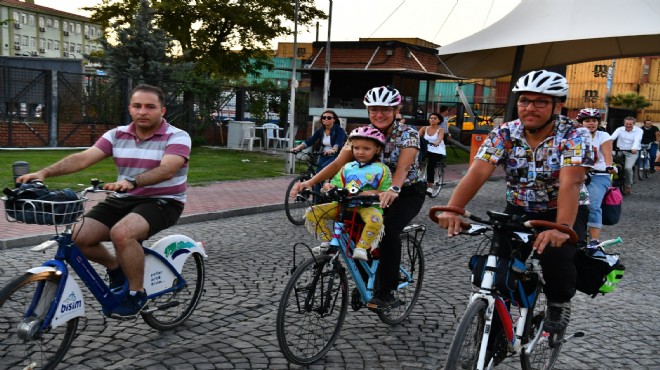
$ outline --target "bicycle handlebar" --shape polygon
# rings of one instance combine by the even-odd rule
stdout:
[[[351,202],[360,203],[360,205],[366,205],[378,202],[381,200],[377,194],[361,195],[359,191],[357,192],[352,192],[347,189],[343,188],[338,188],[336,187],[331,189],[326,192],[322,191],[317,191],[309,189],[305,189],[301,191],[301,195],[308,194],[324,197],[332,201],[336,201],[343,204],[347,204]]]
[[[538,229],[553,229],[569,235],[570,242],[574,244],[578,242],[578,237],[573,229],[565,225],[543,220],[528,220],[521,223],[515,221],[506,223],[506,227],[513,229],[527,229],[531,230]],[[491,220],[493,219],[492,214],[488,214],[492,219],[487,220],[476,216],[470,213],[470,212],[459,207],[449,206],[434,206],[429,211],[429,216],[432,221],[436,223],[438,222],[437,212],[452,212],[460,215],[482,224],[493,225],[496,221]],[[470,229],[470,224],[468,223],[461,222],[461,228],[466,229]]]

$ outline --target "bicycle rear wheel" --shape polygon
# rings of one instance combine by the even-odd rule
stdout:
[[[9,282],[0,292],[0,369],[54,369],[62,359],[71,345],[77,329],[79,318],[74,318],[62,325],[55,328],[48,327],[45,331],[38,330],[45,316],[45,312],[24,318],[25,314],[30,306],[37,291],[41,291],[41,302],[49,302],[54,296],[60,277],[53,272],[46,272],[37,274],[27,273]]]
[[[407,283],[407,285],[396,290],[393,295],[403,304],[384,310],[378,311],[378,317],[385,323],[391,325],[398,324],[405,320],[411,313],[417,301],[421,291],[424,274],[424,258],[421,246],[412,234],[406,234],[402,241],[402,251],[399,284]]]
[[[288,361],[302,365],[311,364],[325,355],[333,345],[339,334],[347,312],[348,304],[348,280],[344,269],[335,261],[332,267],[329,263],[331,257],[326,255],[313,259],[308,259],[296,268],[285,288],[279,305],[276,322],[276,333],[280,349]]]
[[[439,163],[436,167],[434,173],[434,181],[432,185],[430,194],[427,195],[431,198],[436,198],[439,194],[441,190],[444,183],[444,170],[443,165]]]
[[[203,258],[200,254],[193,253],[184,264],[181,273],[187,284],[180,289],[161,295],[150,300],[148,304],[148,309],[142,312],[141,314],[145,322],[153,328],[161,331],[170,330],[182,324],[192,313],[200,301],[203,291],[205,280],[205,270]]]
[[[295,225],[303,225],[305,220],[305,213],[307,208],[313,205],[313,195],[307,195],[305,196],[298,194],[294,200],[289,195],[295,184],[308,180],[310,177],[306,174],[299,175],[293,179],[287,188],[285,198],[285,210],[288,220]]]
[[[537,302],[527,315],[522,341],[523,349],[520,355],[521,365],[523,370],[530,370],[534,369],[545,370],[551,369],[554,365],[558,357],[561,350],[564,333],[556,334],[551,335],[543,330],[542,326],[545,318],[545,312],[547,303],[545,297],[541,292],[541,287],[539,286]],[[536,343],[529,354],[526,353],[526,345],[536,339]]]
[[[487,302],[483,300],[478,300],[471,303],[468,307],[460,322],[455,334],[452,340],[444,369],[446,370],[461,369],[475,369],[477,365],[479,357],[479,353],[485,327]]]

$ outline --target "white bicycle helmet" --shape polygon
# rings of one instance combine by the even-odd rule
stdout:
[[[389,86],[383,86],[370,89],[366,94],[364,98],[363,102],[367,107],[372,106],[397,106],[401,104],[402,98],[398,90],[393,87]]]
[[[585,108],[581,110],[577,116],[577,121],[581,123],[586,119],[589,118],[593,118],[597,119],[600,124],[601,116],[601,115],[599,110],[594,108]]]
[[[543,94],[565,99],[568,94],[568,84],[566,78],[560,74],[544,70],[530,72],[519,79],[512,91],[517,93],[522,92],[531,92]]]

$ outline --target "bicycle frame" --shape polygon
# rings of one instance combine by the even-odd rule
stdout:
[[[60,282],[54,290],[49,287],[40,286],[36,292],[29,308],[24,317],[29,318],[35,311],[43,312],[47,309],[47,313],[38,330],[46,330],[49,326],[56,327],[73,318],[86,315],[84,297],[76,280],[69,275],[67,262],[101,305],[103,314],[107,317],[117,307],[128,292],[127,285],[117,291],[111,291],[71,238],[71,229],[69,225],[66,230],[53,239],[34,247],[32,251],[42,251],[54,245],[58,246],[54,259],[48,260],[39,267],[28,269],[29,273],[53,272],[61,276]],[[150,299],[184,287],[187,283],[180,273],[187,257],[195,253],[200,253],[205,259],[207,256],[202,245],[183,235],[171,235],[158,241],[150,248],[142,247],[145,254],[144,286]]]

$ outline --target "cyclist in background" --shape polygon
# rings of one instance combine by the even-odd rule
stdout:
[[[585,240],[588,212],[588,198],[584,181],[587,168],[593,165],[591,138],[587,130],[579,127],[566,117],[559,115],[568,94],[568,83],[562,75],[544,70],[530,72],[519,79],[513,89],[517,96],[517,106],[519,119],[502,124],[491,131],[477,153],[467,173],[461,180],[450,198],[448,205],[464,208],[488,179],[498,165],[504,166],[507,186],[505,195],[507,203],[504,213],[524,216],[529,219],[539,219],[572,226],[581,240]],[[576,291],[576,270],[573,262],[576,246],[568,243],[569,235],[556,230],[546,230],[537,235],[533,245],[539,254],[546,284],[544,288],[548,302],[546,325],[548,332],[558,333],[566,327],[570,319],[570,302]],[[444,211],[439,217],[439,226],[448,229],[448,237],[458,235],[461,229],[461,221],[458,214]]]
[[[592,140],[592,144],[594,152],[594,162],[593,169],[600,172],[591,173],[590,177],[590,181],[587,187],[589,194],[589,210],[588,223],[590,238],[589,245],[594,246],[599,244],[600,231],[602,227],[602,214],[601,205],[604,196],[611,184],[610,175],[616,173],[616,167],[613,166],[612,147],[612,140],[609,134],[606,132],[598,130],[600,124],[601,116],[600,112],[596,109],[592,108],[586,108],[581,110],[577,116],[577,121],[590,132]]]
[[[322,113],[320,120],[321,127],[315,131],[311,137],[299,145],[293,148],[294,153],[314,145],[315,149],[320,148],[321,154],[318,159],[317,166],[317,172],[321,170],[336,158],[339,151],[345,144],[347,136],[345,130],[341,127],[339,118],[335,112],[331,110],[327,110]]]
[[[432,194],[432,188],[434,180],[436,166],[446,158],[446,149],[444,139],[446,131],[440,125],[443,119],[441,115],[437,113],[431,113],[429,117],[429,126],[423,126],[419,131],[419,135],[428,141],[428,146],[426,155],[427,161],[426,173],[427,185],[427,194]]]
[[[73,233],[74,241],[87,258],[106,267],[108,271],[111,289],[122,287],[127,279],[129,291],[125,299],[112,313],[119,316],[131,317],[136,315],[147,305],[147,295],[143,288],[144,254],[140,242],[177,223],[184,208],[191,140],[186,132],[170,125],[163,117],[166,111],[163,91],[158,87],[147,85],[138,85],[131,93],[129,112],[133,120],[129,125],[117,127],[106,132],[93,146],[82,152],[73,154],[42,170],[19,177],[17,183],[78,172],[108,157],[113,156],[118,170],[117,182],[104,184],[103,189],[127,193],[111,195],[87,212],[84,221]],[[111,240],[115,246],[116,258],[100,242]]]
[[[643,135],[641,140],[641,144],[645,144],[649,145],[649,151],[650,172],[654,174],[655,170],[653,164],[655,160],[660,139],[660,129],[652,124],[650,119],[645,120],[642,128],[643,132]]]
[[[348,139],[348,144],[352,149],[354,161],[347,164],[335,175],[330,183],[324,186],[325,191],[335,187],[343,188],[362,195],[378,194],[388,189],[391,185],[391,173],[388,167],[379,162],[380,155],[385,144],[385,136],[378,130],[365,125],[352,131]],[[360,206],[356,209],[365,225],[362,231],[361,236],[353,252],[353,259],[368,261],[369,248],[377,248],[383,234],[383,209],[375,204],[367,207]],[[339,211],[340,207],[337,202],[311,206],[306,214],[306,226],[311,233],[324,242],[323,247],[330,246],[326,243],[332,239],[332,224]]]
[[[379,308],[391,307],[399,303],[392,293],[398,285],[402,243],[400,239],[401,232],[419,212],[424,202],[426,185],[418,176],[419,164],[417,160],[419,149],[419,136],[417,131],[406,125],[394,121],[402,100],[400,92],[391,86],[374,87],[366,93],[363,103],[367,107],[370,123],[369,127],[375,128],[385,135],[386,141],[382,156],[381,162],[388,166],[393,173],[392,186],[386,191],[379,194],[381,206],[384,210],[384,223],[385,233],[380,244],[380,262],[377,273],[376,290],[370,304]],[[336,160],[308,181],[299,183],[290,193],[294,198],[298,192],[333,176],[345,164],[355,159],[348,144],[340,152]]]
[[[617,149],[621,151],[625,158],[624,171],[625,169],[625,179],[624,194],[629,194],[632,192],[633,176],[633,169],[638,157],[638,152],[641,148],[641,141],[643,133],[641,128],[635,126],[635,118],[629,116],[624,119],[624,126],[618,127],[611,136],[613,140],[617,140]]]

